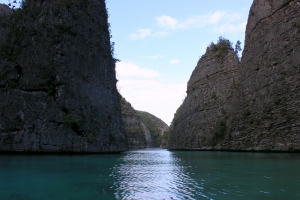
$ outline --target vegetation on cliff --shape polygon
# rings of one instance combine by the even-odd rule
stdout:
[[[141,111],[137,111],[137,113],[141,119],[141,120],[146,126],[150,132],[152,139],[152,145],[155,147],[160,147],[162,142],[162,136],[165,130],[166,131],[168,129],[168,125],[160,119],[153,115],[147,112]]]

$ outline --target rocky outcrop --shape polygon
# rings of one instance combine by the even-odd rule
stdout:
[[[170,134],[168,142],[168,149],[184,149],[203,150],[207,149],[228,150],[263,151],[300,151],[300,123],[299,119],[300,113],[300,82],[299,78],[300,68],[300,35],[300,6],[297,1],[285,0],[274,1],[270,0],[255,0],[250,10],[245,39],[245,45],[242,59],[239,65],[230,50],[222,64],[218,63],[218,52],[215,57],[210,57],[210,48],[200,60],[189,81],[186,99],[177,111],[170,129]],[[214,75],[214,80],[208,79]]]
[[[121,115],[118,92],[116,88],[115,65],[110,39],[105,0],[54,0],[50,1],[34,0],[23,1],[22,9],[12,11],[7,9],[3,13],[3,4],[0,10],[2,15],[0,21],[1,46],[0,57],[0,151],[47,152],[119,152],[127,149],[127,145]]]
[[[152,142],[152,146],[155,147],[160,147],[162,142],[162,136],[164,132],[168,129],[168,125],[160,119],[153,115],[147,112],[141,111],[137,111],[137,113],[141,120],[144,125],[142,126],[145,127],[145,131],[151,134]],[[149,136],[145,136],[148,137],[149,139]],[[148,132],[147,130],[148,128]]]
[[[246,32],[245,43],[241,67],[239,71],[240,75],[240,88],[242,100],[240,104],[240,113],[237,122],[237,128],[232,134],[234,143],[230,142],[224,144],[224,148],[254,150],[266,150],[287,151],[300,150],[300,80],[300,34],[300,6],[298,2],[289,0],[270,1],[255,0],[250,11]]]
[[[235,96],[238,76],[239,61],[228,40],[221,38],[220,39],[217,45],[212,44],[207,49],[206,53],[201,58],[192,74],[187,86],[187,96],[175,115],[171,127],[168,148],[173,149],[212,149],[216,145],[219,140],[223,139],[225,132],[224,127],[232,121],[233,112],[235,112],[232,106],[235,100]]]
[[[128,102],[120,95],[121,108],[122,112],[122,117],[124,124],[129,149],[138,149],[150,147],[160,147],[162,140],[162,136],[163,132],[167,130],[168,128],[167,124],[160,119],[153,115],[147,112],[142,111],[138,111],[133,108],[129,102]]]
[[[149,132],[147,128],[142,123],[140,118],[137,114],[136,110],[132,107],[130,103],[125,100],[126,99],[120,96],[121,108],[122,117],[124,124],[127,139],[128,143],[128,148],[131,149],[140,149],[152,146],[151,137],[152,136],[146,138],[149,134]]]

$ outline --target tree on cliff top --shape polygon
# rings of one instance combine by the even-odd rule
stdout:
[[[206,50],[210,55],[214,55],[217,59],[219,62],[223,62],[225,57],[226,57],[228,53],[228,49],[232,49],[233,51],[232,43],[227,39],[220,36],[217,42],[217,44],[214,44],[213,42],[208,46]]]

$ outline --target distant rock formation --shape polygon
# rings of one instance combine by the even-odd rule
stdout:
[[[132,107],[130,103],[125,100],[126,99],[120,96],[122,118],[124,123],[125,130],[128,143],[128,148],[131,149],[140,149],[152,146],[151,137],[151,136],[146,139],[147,132],[147,128],[142,123],[140,118],[137,114],[137,111]]]
[[[217,150],[269,151],[300,151],[300,82],[299,78],[300,72],[300,7],[296,1],[287,0],[271,1],[255,0],[250,10],[245,39],[245,46],[240,64],[233,50],[228,46],[227,54],[220,53],[221,48],[220,43],[210,46],[205,54],[199,61],[189,81],[187,91],[187,97],[176,113],[169,131],[168,149]]]
[[[121,112],[118,93],[116,88],[115,63],[112,52],[105,0],[53,0],[49,1],[35,0],[25,0],[21,9],[10,10],[6,5],[0,5],[0,93],[0,151],[41,152],[118,152],[127,150],[127,142],[121,116]]]
[[[129,149],[140,149],[150,147],[160,147],[162,140],[162,133],[168,129],[168,125],[158,118],[151,114],[147,112],[142,111],[138,111],[133,108],[130,103],[126,101],[123,97],[120,96],[122,114],[122,118],[124,123],[125,130],[128,142]]]
[[[141,111],[137,111],[137,113],[146,128],[146,131],[148,128],[148,132],[150,132],[152,140],[152,146],[155,147],[160,147],[162,142],[162,136],[164,132],[168,129],[168,125],[160,119],[153,115],[147,112]]]

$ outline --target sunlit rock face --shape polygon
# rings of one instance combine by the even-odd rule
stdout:
[[[3,5],[0,6],[1,17],[0,22],[0,116],[0,151],[51,152],[119,152],[127,149],[127,143],[121,115],[118,92],[116,88],[115,65],[112,53],[105,0],[59,0],[45,1],[27,0],[23,5],[22,9],[18,9],[13,11]]]
[[[246,31],[245,42],[242,59],[235,72],[224,74],[219,72],[220,66],[216,61],[209,62],[207,53],[201,58],[190,79],[187,92],[187,97],[175,115],[169,137],[168,149],[205,149],[263,151],[300,151],[300,81],[299,77],[300,73],[300,6],[297,1],[283,0],[275,1],[255,0],[250,10]],[[210,76],[204,68],[209,64],[214,75],[215,83],[209,80]],[[224,69],[231,69],[235,62],[224,63]],[[192,85],[203,85],[201,90],[196,86],[194,90]],[[232,80],[219,85],[220,80],[224,81]],[[208,97],[215,97],[215,101]]]

